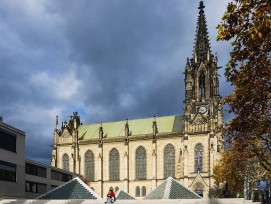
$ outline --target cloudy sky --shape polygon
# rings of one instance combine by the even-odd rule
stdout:
[[[64,0],[0,0],[0,94],[0,115],[4,116],[4,121],[26,132],[26,157],[40,162],[49,163],[56,115],[62,120],[66,120],[74,111],[78,111],[84,124],[93,123],[157,116],[181,114],[184,95],[184,78],[183,73],[187,58],[192,56],[198,11],[199,0]],[[229,0],[205,0],[205,13],[207,21],[211,45],[213,54],[217,52],[220,66],[224,66],[229,58],[230,47],[228,42],[216,42],[217,31],[215,27],[220,21]],[[220,95],[224,96],[232,90],[223,77],[224,69],[220,69]]]

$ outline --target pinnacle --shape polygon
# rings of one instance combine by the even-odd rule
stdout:
[[[195,38],[193,57],[195,62],[201,62],[210,59],[211,54],[210,45],[209,39],[208,32],[204,11],[205,6],[201,0],[198,9],[200,10],[197,22]]]

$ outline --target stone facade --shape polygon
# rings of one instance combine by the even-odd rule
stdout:
[[[223,139],[221,135],[221,129],[223,121],[220,101],[218,76],[217,71],[217,59],[211,53],[208,37],[206,22],[203,9],[203,2],[200,2],[198,24],[196,34],[195,49],[192,58],[187,60],[187,64],[185,68],[185,91],[184,116],[171,116],[122,121],[100,124],[80,125],[80,118],[76,112],[59,128],[57,117],[55,131],[51,165],[78,173],[90,178],[90,184],[100,196],[104,197],[110,188],[123,190],[136,197],[143,197],[152,191],[165,180],[167,176],[171,176],[180,181],[184,186],[206,198],[209,190],[213,185],[213,173],[212,168],[219,159],[223,146]],[[88,164],[86,161],[86,153],[90,150],[93,157]],[[137,156],[138,147],[143,147],[144,157]],[[143,179],[137,179],[137,171],[143,171]],[[118,153],[116,157],[110,156],[114,148]],[[117,179],[110,178],[116,171],[112,168],[116,168]],[[140,169],[135,165],[140,162]],[[90,169],[86,168],[85,164],[90,165]],[[63,160],[64,154],[68,160]],[[145,186],[146,192],[142,191]]]

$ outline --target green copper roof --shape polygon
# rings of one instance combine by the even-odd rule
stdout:
[[[40,196],[36,199],[44,199],[61,200],[66,199],[64,200],[71,199],[101,199],[99,195],[95,193],[92,189],[83,182],[80,178],[77,177],[67,182]]]
[[[118,200],[135,200],[135,198],[126,192],[122,190],[119,190],[116,194],[117,201]]]
[[[165,133],[182,133],[182,120],[183,120],[182,116],[164,116],[156,118],[158,131],[158,134]],[[134,136],[152,134],[152,127],[154,118],[146,118],[142,119],[128,120],[130,136]],[[122,121],[112,122],[103,123],[102,125],[105,138],[110,138],[125,137],[125,126],[126,120]],[[79,138],[84,140],[95,139],[99,138],[99,129],[101,124],[92,124],[88,125],[82,125],[78,127],[79,134]]]
[[[165,181],[153,191],[144,198],[145,199],[201,199],[201,197],[195,193],[186,188],[176,180],[171,177],[170,177]]]

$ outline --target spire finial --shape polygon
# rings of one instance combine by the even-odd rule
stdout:
[[[58,115],[56,115],[56,122],[58,125]]]
[[[125,130],[125,135],[127,138],[130,134],[129,131],[129,127],[128,120],[126,117]]]
[[[204,10],[203,10],[205,7],[203,1],[200,1],[199,7],[197,8],[201,11],[199,13],[203,12],[204,14]]]
[[[195,63],[200,62],[210,61],[212,57],[210,47],[208,36],[208,31],[205,17],[203,8],[204,9],[205,7],[203,1],[200,1],[198,9],[200,10],[199,13],[197,25],[197,28],[195,42],[193,57],[193,59]]]

